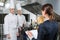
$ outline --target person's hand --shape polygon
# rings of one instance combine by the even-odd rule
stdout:
[[[17,31],[16,35],[19,36],[19,33]]]
[[[8,34],[6,35],[9,40],[11,38],[10,34]]]
[[[23,28],[19,28],[21,32],[22,29]]]
[[[18,28],[21,32],[22,28],[21,27]]]
[[[29,31],[28,34],[29,37],[32,37],[32,35],[33,37],[32,32]]]
[[[32,32],[28,31],[25,33],[29,36],[28,37],[32,39],[33,37],[33,36]]]

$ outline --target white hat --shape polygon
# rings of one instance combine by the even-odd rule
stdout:
[[[9,8],[15,8],[14,1],[15,0],[10,0],[10,4]]]
[[[9,9],[10,8],[15,8],[14,4],[10,3]]]
[[[17,3],[16,5],[16,9],[19,10],[21,10],[22,9],[20,3]]]

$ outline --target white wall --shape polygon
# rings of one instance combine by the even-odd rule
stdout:
[[[27,0],[28,4],[30,4],[38,1],[36,0]]]
[[[46,0],[37,0],[38,3],[42,4],[42,5],[46,3]]]
[[[37,2],[37,0],[31,0],[31,3]]]
[[[55,8],[57,8],[56,12],[57,10],[57,14],[58,12],[60,16],[60,0],[58,0],[57,4],[58,3],[57,5],[59,6]]]
[[[41,3],[42,5],[47,3],[51,3],[53,5],[54,9],[55,12],[60,15],[60,0],[38,0],[37,2]]]
[[[33,22],[36,21],[36,15],[23,8],[23,10],[22,8],[23,14],[29,14],[30,16],[30,21],[27,23],[30,24],[31,22],[31,18]]]

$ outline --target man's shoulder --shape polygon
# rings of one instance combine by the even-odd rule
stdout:
[[[24,15],[20,15],[24,18],[26,17]]]
[[[5,19],[9,18],[9,17],[8,13],[4,18]]]
[[[4,17],[8,17],[10,15],[8,14]]]
[[[21,16],[26,17],[24,15]]]

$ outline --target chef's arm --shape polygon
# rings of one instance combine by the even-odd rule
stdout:
[[[19,32],[20,28],[21,30],[22,25],[18,23],[20,22],[18,20],[17,23],[17,32]]]
[[[23,27],[21,26],[23,25],[19,24],[19,19],[17,17],[17,28]],[[18,30],[17,29],[17,31],[18,31]]]
[[[18,33],[18,32],[18,26],[16,30],[17,30],[16,32]]]
[[[26,24],[26,18],[24,16],[24,24]]]
[[[16,35],[19,36],[18,28],[17,27]]]
[[[25,19],[24,24],[26,24],[26,20]]]
[[[9,30],[8,23],[8,18],[6,16],[4,19],[4,35],[5,35],[9,34]]]
[[[16,31],[16,35],[19,36],[19,31],[18,30],[19,26],[19,22],[17,17],[17,26]]]
[[[24,22],[22,26],[24,27],[28,26],[26,24],[26,20],[24,20]]]

